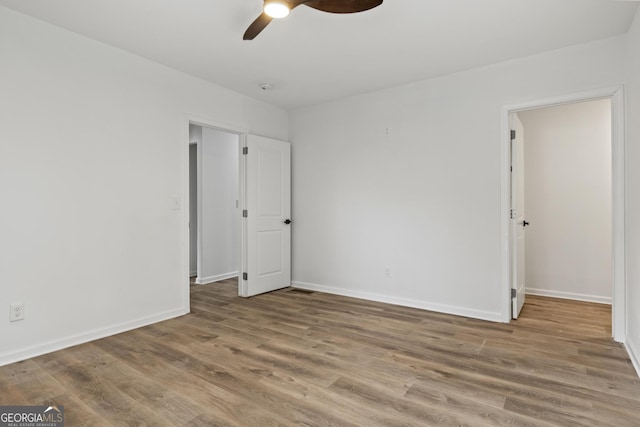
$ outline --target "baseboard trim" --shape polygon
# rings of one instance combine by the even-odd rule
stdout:
[[[632,363],[639,378],[640,376],[640,352],[638,348],[627,336],[624,345],[626,349]]]
[[[379,302],[443,313],[495,322],[501,322],[502,317],[500,312],[488,312],[459,307],[430,303],[428,302],[379,294],[345,289],[297,281],[291,281],[291,287],[350,297]]]
[[[198,277],[195,279],[195,283],[200,285],[205,284],[207,284],[228,279],[238,277],[240,272],[236,271],[235,272],[231,272],[213,276],[203,277],[202,278]]]
[[[526,294],[564,299],[576,300],[581,301],[612,305],[612,298],[592,295],[573,293],[558,291],[539,289],[526,287]]]
[[[135,320],[118,324],[104,328],[100,328],[84,333],[70,336],[42,344],[6,353],[0,355],[0,366],[6,365],[42,355],[99,339],[125,332],[145,326],[178,317],[188,313],[188,310],[182,308],[171,310]]]

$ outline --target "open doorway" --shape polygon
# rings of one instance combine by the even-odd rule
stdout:
[[[600,303],[611,304],[612,287],[611,214],[612,210],[611,165],[611,99],[601,99],[525,110],[512,113],[512,199],[518,201],[513,211],[514,245],[514,279],[517,283],[517,288],[526,294]],[[513,319],[517,318],[525,298],[521,295],[513,300],[520,304],[513,307]]]
[[[612,214],[611,159],[611,99],[603,99],[528,110],[515,113],[521,120],[523,131],[524,177],[523,189],[526,206],[525,279],[527,294],[611,304],[612,296],[612,238],[611,234]]]
[[[618,342],[624,339],[624,156],[622,88],[611,88],[503,108],[503,124],[505,133],[502,150],[504,168],[502,193],[506,214],[503,221],[503,281],[506,297],[503,301],[504,321],[509,321],[512,316],[513,299],[519,261],[524,262],[526,293],[612,304],[612,335]],[[512,187],[518,192],[517,184],[512,182],[512,121],[522,122],[524,181],[519,191],[525,195],[526,213],[521,217],[513,212]],[[571,129],[579,120],[563,131],[559,128],[562,116],[566,119],[579,114],[582,108],[585,115],[591,114],[590,121],[599,120],[580,129]],[[518,257],[516,241],[518,226],[530,235],[532,241],[524,243],[525,256]],[[605,136],[605,143],[594,148],[596,133]],[[544,117],[551,120],[553,129],[544,128]],[[533,199],[528,201],[528,193]],[[531,253],[526,255],[526,247]]]
[[[195,209],[184,209],[184,247],[183,258],[186,300],[190,301],[191,285],[213,283],[226,284],[233,283],[239,297],[248,297],[290,286],[291,244],[290,143],[224,128],[200,119],[187,119],[185,125],[184,170],[184,195],[190,201],[186,205]],[[216,188],[225,187],[222,196],[210,197],[206,186],[212,185]],[[218,232],[208,241],[207,233],[213,229]],[[214,216],[217,211],[227,213],[223,218]],[[213,167],[207,165],[212,158],[215,162]],[[227,145],[223,148],[219,147],[221,142]],[[208,268],[208,264],[218,269]]]
[[[240,270],[240,245],[241,247],[239,192],[239,164],[240,134],[197,124],[189,123],[189,268],[192,283],[202,285],[237,278]]]

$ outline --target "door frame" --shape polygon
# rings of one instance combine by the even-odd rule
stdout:
[[[181,151],[182,159],[182,216],[183,225],[182,230],[183,253],[182,258],[182,280],[185,280],[183,296],[187,314],[190,310],[190,221],[189,208],[190,204],[189,191],[189,176],[190,172],[189,151],[190,140],[189,135],[189,124],[210,128],[224,132],[235,134],[239,136],[239,152],[238,185],[239,211],[242,212],[246,205],[245,194],[245,160],[241,150],[246,144],[246,137],[248,130],[243,125],[225,123],[221,123],[211,119],[191,114],[183,114],[183,143]],[[240,243],[239,247],[240,253],[240,275],[245,271],[246,255],[246,232],[244,221],[240,221]],[[239,276],[238,289],[240,289],[241,278]]]
[[[516,132],[510,139],[510,170],[511,174],[510,185],[510,226],[511,262],[510,267],[512,297],[511,302],[511,319],[517,319],[524,305],[526,297],[525,274],[525,262],[526,232],[526,211],[524,207],[524,159],[524,148],[523,125],[517,114],[509,113],[510,129]],[[514,150],[517,141],[520,147]],[[522,228],[518,225],[522,219]],[[521,195],[519,189],[523,190]]]
[[[503,106],[501,110],[501,237],[501,301],[502,321],[508,324],[511,320],[511,262],[512,248],[510,224],[510,193],[511,189],[510,178],[510,115],[519,111],[600,99],[611,99],[612,143],[612,261],[612,336],[615,341],[624,342],[626,335],[626,262],[625,239],[625,194],[626,184],[625,161],[625,123],[624,86],[620,85],[552,97]]]

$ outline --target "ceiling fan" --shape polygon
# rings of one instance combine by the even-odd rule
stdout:
[[[252,40],[275,18],[282,18],[288,16],[291,10],[301,5],[304,5],[324,12],[344,14],[362,12],[376,7],[382,4],[384,0],[264,0],[263,12],[248,28],[244,34],[243,40]]]

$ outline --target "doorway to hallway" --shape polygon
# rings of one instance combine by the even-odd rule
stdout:
[[[549,107],[581,102],[608,99],[611,103],[610,111],[611,137],[609,162],[611,166],[610,175],[610,183],[611,195],[609,205],[611,209],[611,243],[609,249],[611,256],[611,282],[612,326],[614,340],[623,341],[625,334],[625,307],[624,300],[625,296],[624,213],[624,189],[625,185],[624,174],[624,106],[621,86],[561,96],[503,107],[502,112],[503,116],[502,159],[503,168],[502,185],[502,204],[505,214],[502,220],[503,250],[503,269],[502,280],[504,292],[502,303],[503,321],[508,322],[511,317],[513,279],[514,275],[513,262],[515,252],[512,238],[513,234],[513,221],[511,213],[511,151],[510,118],[512,114],[543,107]],[[555,212],[560,216],[564,212]],[[574,296],[581,293],[574,291]],[[533,226],[533,221],[527,221]]]
[[[611,99],[602,99],[527,110],[514,113],[522,124],[522,129],[523,183],[516,188],[522,192],[526,211],[525,226],[516,227],[526,233],[524,260],[526,267],[524,274],[527,294],[611,304],[612,288],[612,245],[611,226],[612,222],[611,111]]]
[[[189,124],[189,178],[190,272],[196,284],[206,284],[237,277],[240,269],[240,243],[239,168],[240,134],[199,125]]]

